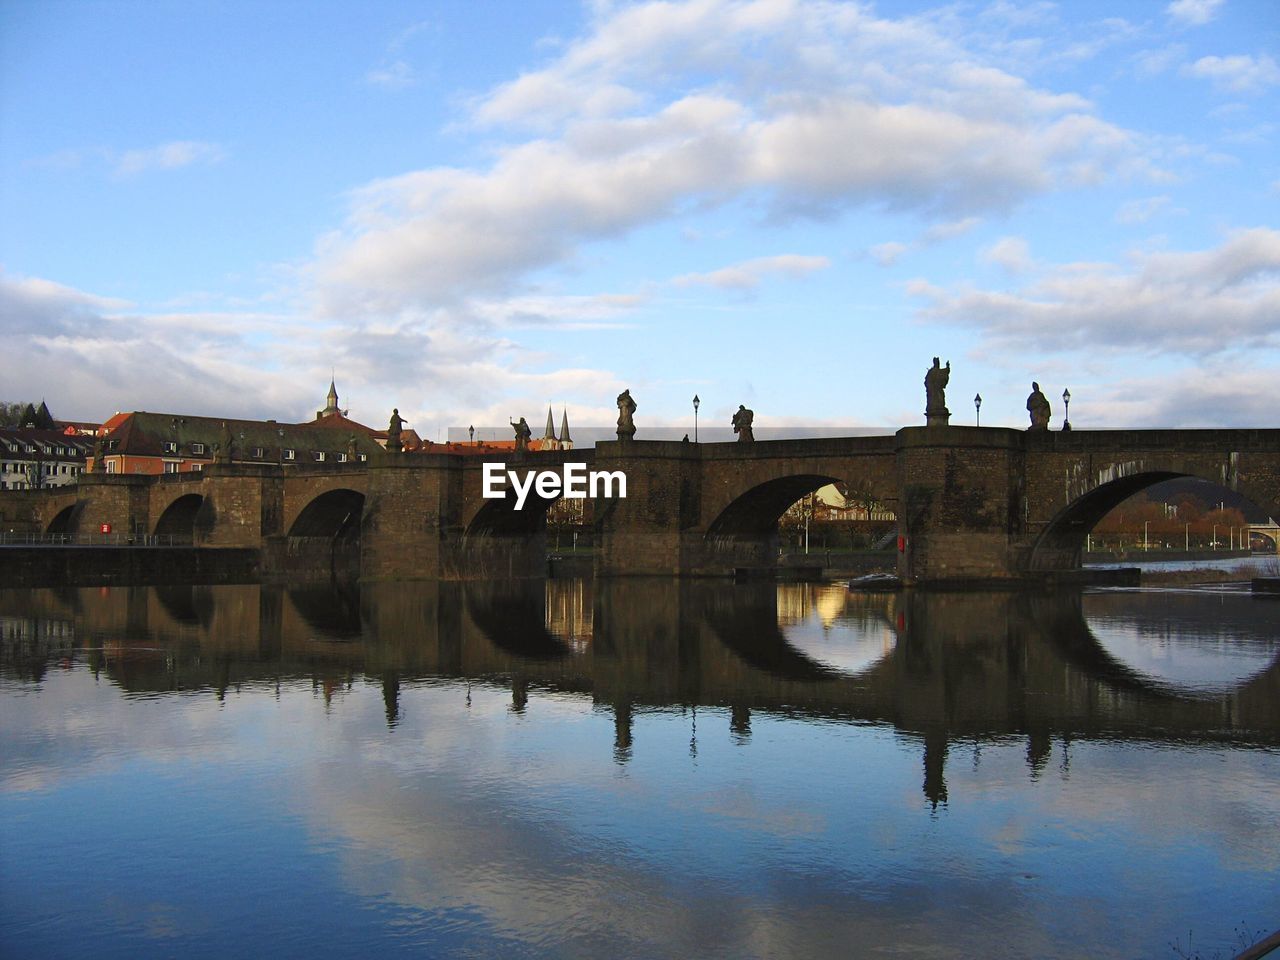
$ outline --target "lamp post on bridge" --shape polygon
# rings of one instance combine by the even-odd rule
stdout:
[[[473,446],[474,444],[474,440],[475,430],[474,425],[470,425],[468,429],[470,441]]]
[[[975,412],[976,426],[980,426],[980,408],[982,403],[982,399],[979,392],[974,398]]]
[[[695,429],[694,442],[698,443],[698,411],[700,404],[700,399],[696,393],[692,400],[695,416]]]
[[[1072,430],[1069,419],[1069,404],[1071,397],[1069,390],[1065,388],[1062,395],[1064,402],[1064,424],[1062,430],[1068,431]]]

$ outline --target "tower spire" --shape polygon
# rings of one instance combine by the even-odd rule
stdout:
[[[572,440],[570,435],[567,417],[567,406],[563,412],[562,423],[560,435],[560,442],[563,448],[568,449],[572,449]]]
[[[548,441],[552,441],[552,448],[554,448],[554,443],[557,439],[555,433],[552,409],[549,404],[546,427],[543,439]]]
[[[326,399],[326,405],[323,410],[317,412],[317,420],[322,419],[326,416],[333,414],[341,414],[338,404],[338,397],[335,380],[331,373],[331,381],[328,393]]]

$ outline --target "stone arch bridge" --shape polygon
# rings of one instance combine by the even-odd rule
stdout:
[[[483,464],[497,463],[527,482],[530,473],[562,470],[567,462],[626,477],[626,496],[596,497],[597,575],[720,575],[776,563],[779,517],[792,502],[832,481],[866,491],[899,517],[898,572],[907,583],[1022,579],[1076,570],[1087,532],[1111,508],[1148,485],[1176,477],[1197,477],[1240,492],[1273,516],[1280,516],[1280,429],[1045,432],[950,426],[907,428],[886,436],[703,444],[644,440],[599,442],[593,449],[469,457],[443,454],[388,456],[371,463],[292,466],[212,465],[202,473],[161,476],[85,475],[78,486],[48,492],[31,501],[41,530],[92,537],[106,525],[118,533],[188,537],[199,547],[261,547],[267,567],[282,557],[346,553],[364,578],[460,578],[541,575],[545,570],[546,510],[554,500],[531,489],[521,510],[511,490],[500,500],[484,497]]]

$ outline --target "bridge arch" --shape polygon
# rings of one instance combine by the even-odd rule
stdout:
[[[1102,483],[1085,492],[1056,513],[1032,543],[1027,566],[1033,571],[1052,571],[1078,568],[1088,536],[1101,519],[1132,496],[1166,481],[1187,478],[1224,490],[1221,480],[1174,468],[1143,470]],[[1266,495],[1243,486],[1237,492],[1259,506],[1268,502]]]
[[[466,526],[465,535],[466,540],[496,537],[514,537],[535,535],[545,530],[548,511],[561,497],[542,498],[531,488],[521,508],[516,510],[517,496],[509,488],[503,498],[485,499]]]
[[[64,507],[53,516],[44,531],[49,534],[74,534],[78,532],[80,517],[86,505],[84,501],[79,500]]]
[[[205,504],[205,496],[197,493],[188,493],[175,498],[162,512],[156,522],[153,534],[195,540],[201,511]]]
[[[723,541],[744,538],[756,539],[760,537],[776,534],[779,521],[786,510],[803,497],[831,484],[840,482],[839,478],[821,474],[798,474],[767,480],[745,491],[725,506],[708,526],[706,536],[709,541]]]
[[[735,568],[775,565],[782,540],[781,521],[789,509],[803,498],[830,485],[861,492],[868,502],[876,502],[892,513],[896,505],[896,490],[882,470],[869,469],[866,460],[855,460],[851,463],[821,463],[768,477],[747,477],[746,485],[723,484],[718,492],[713,486],[709,504],[704,501],[704,516],[709,517],[703,540],[714,565],[731,563]]]
[[[363,517],[365,495],[360,491],[344,487],[336,487],[316,495],[301,508],[286,533],[290,538],[305,538],[352,539],[359,536]]]

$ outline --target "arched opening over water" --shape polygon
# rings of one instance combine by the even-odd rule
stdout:
[[[85,506],[85,501],[78,501],[59,511],[51,520],[47,527],[45,532],[51,534],[73,534],[78,532],[79,520]]]
[[[205,498],[199,494],[192,493],[178,497],[163,511],[157,521],[153,532],[157,535],[171,537],[175,539],[190,542],[195,539],[200,511],[205,503]]]
[[[706,537],[707,543],[719,550],[768,542],[773,550],[830,550],[867,549],[877,545],[896,530],[896,516],[882,506],[881,499],[870,485],[860,479],[846,479],[820,474],[798,474],[767,481],[752,488],[733,500],[709,525]]]
[[[301,510],[289,528],[287,539],[289,555],[304,566],[322,568],[327,565],[331,576],[358,576],[365,495],[349,488],[337,488],[318,495]]]
[[[1171,471],[1147,471],[1116,479],[1090,490],[1054,517],[1033,545],[1030,560],[1031,570],[1057,570],[1077,568],[1088,551],[1095,558],[1106,552],[1122,558],[1186,555],[1248,553],[1252,544],[1250,525],[1256,523],[1275,528],[1266,508],[1256,499],[1208,479]],[[1274,537],[1263,537],[1260,548],[1274,547]]]
[[[516,509],[517,497],[515,492],[508,487],[503,498],[487,499],[466,527],[465,538],[469,541],[476,538],[534,536],[546,531],[548,510],[559,498],[542,498],[531,488],[520,509]]]
[[[358,540],[362,521],[365,495],[357,491],[345,488],[339,488],[320,494],[306,505],[294,521],[288,532],[288,537],[301,538],[315,538],[324,537],[334,540]]]

